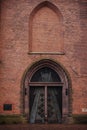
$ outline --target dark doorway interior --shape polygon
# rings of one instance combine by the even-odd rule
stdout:
[[[29,103],[30,107],[30,114],[29,118],[30,116],[29,122],[32,123],[61,123],[62,115],[62,87],[60,86],[49,86],[49,83],[47,87],[47,85],[45,86],[30,86],[30,105]]]

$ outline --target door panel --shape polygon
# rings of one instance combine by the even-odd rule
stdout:
[[[36,86],[37,87],[31,87],[30,92],[30,123],[44,123],[44,87],[40,87]]]
[[[62,114],[60,108],[61,108],[58,100],[58,91],[58,87],[48,87],[47,96],[48,96],[47,100],[48,104],[47,102],[48,113],[47,111],[48,115],[48,123],[61,123],[61,116]],[[62,98],[61,95],[59,98]]]

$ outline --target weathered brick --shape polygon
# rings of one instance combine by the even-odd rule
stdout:
[[[71,78],[72,84],[72,113],[75,114],[87,114],[87,112],[82,113],[82,108],[86,108],[87,110],[87,85],[86,87],[87,81],[87,37],[86,35],[87,31],[86,27],[87,19],[87,12],[86,14],[87,3],[79,2],[79,0],[48,0],[51,2],[58,8],[61,13],[62,17],[62,21],[56,21],[59,20],[59,16],[53,10],[48,7],[44,7],[34,14],[35,15],[33,19],[34,20],[32,24],[33,28],[33,38],[32,36],[30,40],[30,34],[29,30],[31,30],[29,25],[30,15],[34,8],[44,0],[2,0],[0,1],[1,7],[1,18],[0,22],[1,26],[0,33],[1,33],[0,48],[0,114],[20,114],[21,112],[21,106],[22,108],[21,100],[23,100],[21,92],[22,86],[21,87],[22,78],[27,67],[29,67],[36,61],[38,61],[42,59],[52,59],[60,63],[65,67],[69,74]],[[31,51],[32,52],[45,52],[43,51],[50,52],[57,52],[57,51],[66,53],[64,55],[50,54],[30,54],[32,55],[27,54]],[[4,103],[12,104],[13,106],[13,110],[11,111],[3,111],[3,104],[6,104]],[[49,30],[51,26],[52,26],[54,30]],[[52,20],[50,21],[46,21],[50,19]],[[32,46],[30,51],[30,46]]]

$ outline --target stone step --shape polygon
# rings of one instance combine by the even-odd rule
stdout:
[[[50,124],[41,125],[37,124],[36,125],[34,124],[30,125],[30,124],[23,125],[19,124],[21,125],[0,125],[0,130],[87,130],[87,125],[66,125],[52,124],[48,125]]]

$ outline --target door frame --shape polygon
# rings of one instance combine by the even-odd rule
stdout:
[[[28,67],[27,71],[26,71],[24,76],[23,79],[23,96],[22,100],[23,98],[22,102],[23,104],[22,103],[23,107],[22,112],[23,113],[25,114],[27,119],[29,120],[29,87],[31,83],[30,82],[31,79],[35,72],[43,67],[48,67],[52,69],[56,72],[57,72],[60,77],[63,84],[62,95],[62,122],[66,122],[67,118],[71,116],[72,116],[72,95],[71,90],[72,92],[71,85],[71,79],[68,72],[67,72],[65,68],[58,63],[53,61],[54,60],[44,59],[39,61],[38,61],[35,63],[30,67]],[[52,83],[51,84],[52,86]],[[57,85],[58,87],[58,84]]]

